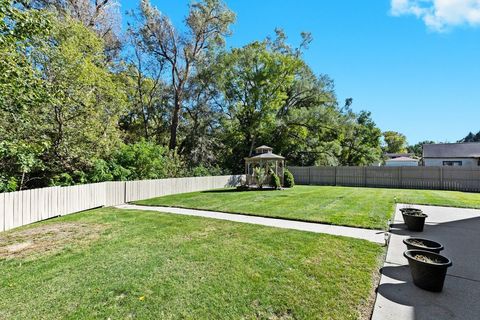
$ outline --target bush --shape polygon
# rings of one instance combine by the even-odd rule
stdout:
[[[255,167],[257,168],[254,168],[254,172],[253,176],[256,182],[258,187],[261,189],[265,183],[267,179],[267,175],[264,168],[259,167]]]
[[[279,176],[277,174],[273,173],[272,175],[271,173],[271,179],[270,184],[273,188],[278,189],[282,188],[281,187],[281,184]]]
[[[189,175],[196,177],[209,176],[219,176],[223,174],[223,173],[222,169],[217,166],[208,166],[200,165],[193,168],[189,170]]]
[[[284,187],[289,188],[293,187],[295,185],[294,178],[292,174],[289,170],[285,170],[284,175]]]

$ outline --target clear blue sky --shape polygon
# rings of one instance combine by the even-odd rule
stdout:
[[[233,27],[233,34],[227,41],[228,47],[237,47],[273,34],[274,27],[285,29],[291,44],[298,44],[300,31],[312,32],[314,41],[305,55],[306,60],[316,73],[325,73],[334,79],[339,102],[350,96],[354,99],[354,110],[370,110],[375,121],[382,130],[392,130],[404,133],[411,144],[424,140],[446,141],[453,142],[463,137],[470,131],[480,131],[480,80],[480,27],[477,21],[467,21],[470,25],[465,24],[455,16],[445,16],[445,12],[454,12],[461,16],[462,12],[450,9],[433,11],[434,21],[444,25],[435,28],[427,23],[432,21],[431,16],[413,15],[404,4],[416,0],[392,0],[402,5],[401,12],[392,13],[390,0],[361,1],[357,0],[225,0],[226,4],[237,14],[237,21]],[[182,24],[188,9],[189,0],[151,0],[155,5],[177,25]],[[122,12],[136,7],[139,2],[121,0]]]

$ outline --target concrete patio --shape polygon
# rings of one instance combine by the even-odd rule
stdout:
[[[408,206],[399,204],[396,209],[395,217],[391,231],[391,238],[385,262],[383,268],[372,319],[377,320],[401,319],[406,320],[416,320],[433,319],[437,320],[450,319],[480,319],[480,304],[478,303],[480,295],[480,210],[416,205],[410,207],[421,208],[428,216],[424,231],[419,233],[407,231],[399,209]],[[448,271],[443,291],[439,293],[428,292],[417,287],[413,284],[407,260],[402,256],[406,248],[402,241],[409,236],[415,236],[429,239],[442,243],[445,248],[441,254],[453,260],[453,266]]]

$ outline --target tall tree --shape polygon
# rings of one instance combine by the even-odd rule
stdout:
[[[423,156],[423,145],[428,144],[432,144],[436,143],[435,141],[427,140],[418,143],[414,145],[411,145],[407,147],[407,151],[410,153],[412,153],[416,156],[420,158]]]
[[[47,91],[50,97],[49,103],[44,104],[42,110],[38,110],[37,114],[44,114],[46,121],[44,127],[37,133],[47,136],[48,147],[42,157],[43,161],[49,165],[51,175],[87,170],[91,166],[94,159],[108,155],[119,142],[119,132],[117,124],[124,107],[124,90],[120,83],[116,82],[114,75],[109,72],[104,52],[103,41],[86,27],[70,18],[55,20],[50,42],[53,43],[48,49],[33,53],[35,63],[42,72],[42,77],[47,85]]]
[[[252,155],[255,145],[274,132],[276,125],[276,116],[288,97],[287,92],[292,85],[297,71],[301,66],[301,62],[297,57],[274,51],[267,41],[255,42],[238,49],[234,49],[229,53],[223,56],[222,63],[218,65],[223,71],[221,79],[221,86],[226,109],[226,122],[223,123],[227,134],[226,140],[233,142],[232,148],[235,159],[232,159],[237,167],[241,165],[240,161],[244,155]]]
[[[32,50],[42,50],[47,47],[48,36],[51,29],[50,16],[44,12],[38,10],[26,8],[23,1],[0,0],[0,191],[9,191],[23,188],[30,172],[41,167],[39,156],[46,147],[44,138],[39,134],[38,129],[42,124],[42,116],[37,110],[49,100],[44,82],[31,57]]]
[[[212,50],[224,45],[224,37],[229,34],[229,26],[234,22],[235,16],[220,0],[208,0],[191,4],[189,13],[185,20],[187,29],[185,33],[179,33],[168,18],[157,9],[151,5],[149,0],[141,0],[141,13],[144,23],[142,30],[143,40],[151,52],[156,55],[159,60],[164,61],[169,64],[169,74],[173,95],[173,108],[171,117],[169,149],[175,149],[177,145],[179,124],[185,96],[185,90],[188,83],[195,75],[198,63],[205,57],[207,51]]]
[[[126,133],[125,139],[128,143],[137,141],[141,138],[161,144],[165,144],[164,138],[168,133],[169,107],[171,95],[169,87],[163,78],[165,65],[164,61],[156,59],[148,50],[142,41],[138,23],[134,22],[128,24],[127,37],[130,48],[128,53],[125,57],[125,69],[119,74],[125,83],[129,107],[128,113],[121,118],[121,128]],[[133,20],[138,19],[133,15]]]
[[[362,111],[358,114],[348,111],[346,115],[346,122],[342,128],[342,133],[340,139],[342,147],[340,157],[340,164],[348,166],[359,165],[369,165],[379,160],[382,152],[380,145],[380,139],[382,134],[379,128],[377,128],[371,117],[371,113],[366,111]]]
[[[398,132],[394,131],[385,131],[384,133],[383,131],[383,136],[385,144],[384,148],[384,152],[389,153],[405,153],[407,150],[407,143],[406,136]]]
[[[457,142],[463,143],[468,142],[480,142],[480,131],[475,134],[471,132],[466,136],[462,139]]]
[[[91,30],[93,30],[104,42],[104,46],[107,57],[111,60],[117,57],[122,47],[121,34],[121,23],[120,4],[118,0],[32,0],[30,5],[37,8],[44,8],[52,10],[60,17],[70,17],[78,21]]]

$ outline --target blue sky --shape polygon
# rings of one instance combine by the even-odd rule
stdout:
[[[424,140],[446,141],[453,142],[463,137],[470,131],[480,131],[480,80],[480,0],[329,0],[225,0],[226,4],[237,14],[237,21],[232,28],[233,34],[227,41],[228,47],[237,47],[273,34],[274,28],[279,27],[285,30],[292,44],[298,44],[300,31],[312,32],[314,40],[304,57],[315,72],[327,74],[334,79],[339,102],[352,96],[355,110],[369,110],[378,126],[383,130],[392,130],[404,133],[411,144]],[[188,9],[189,0],[151,0],[154,4],[177,25],[181,24]],[[136,7],[139,2],[122,0],[122,12]]]

